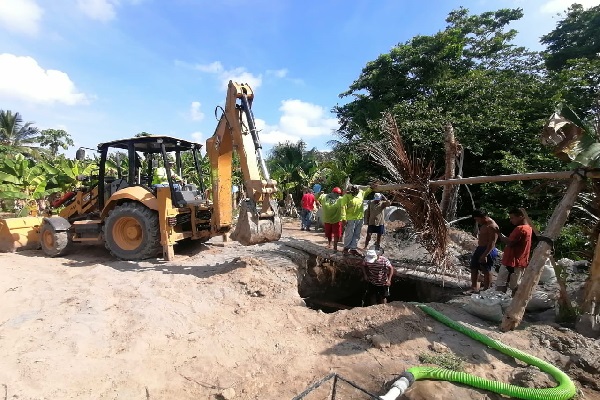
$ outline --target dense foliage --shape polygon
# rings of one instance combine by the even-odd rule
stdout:
[[[593,140],[587,155],[595,156],[600,147],[598,135],[600,124],[600,16],[600,6],[586,9],[576,4],[569,8],[553,30],[542,37],[540,42],[547,47],[540,53],[515,45],[516,31],[509,26],[524,15],[521,9],[502,9],[473,16],[465,7],[452,11],[446,19],[446,27],[433,35],[419,35],[395,46],[388,52],[367,63],[346,91],[339,96],[345,101],[333,109],[341,124],[330,153],[307,148],[306,142],[277,144],[270,152],[267,161],[272,177],[278,181],[283,195],[291,193],[298,202],[303,188],[318,183],[326,190],[343,185],[348,178],[355,183],[366,184],[373,180],[384,181],[391,178],[359,149],[385,138],[378,123],[383,112],[393,112],[407,148],[419,157],[433,161],[437,167],[434,178],[442,176],[444,163],[443,131],[446,125],[451,124],[464,151],[462,176],[494,175],[570,169],[574,166],[558,159],[539,139],[541,129],[558,103],[568,104],[580,116]],[[31,122],[25,122],[18,112],[0,110],[0,183],[10,185],[4,196],[20,191],[34,197],[47,196],[51,191],[78,184],[73,178],[75,172],[90,167],[67,159],[57,152],[74,144],[68,133],[57,129],[40,130]],[[509,230],[505,219],[507,209],[517,206],[525,207],[542,228],[564,191],[565,181],[525,181],[474,185],[470,188],[477,207],[487,208]],[[562,255],[569,255],[569,248],[576,248],[570,255],[579,256],[578,247],[590,245],[576,221],[571,220],[557,246]],[[466,190],[459,191],[458,215],[467,215],[473,206]],[[594,215],[599,207],[593,200],[579,206],[574,215]],[[208,188],[210,172],[208,162],[205,156],[202,160],[204,185]],[[184,158],[184,170],[191,170],[193,160]],[[234,172],[234,184],[241,185],[240,172]],[[46,177],[42,188],[33,177]],[[124,161],[113,159],[114,167]]]

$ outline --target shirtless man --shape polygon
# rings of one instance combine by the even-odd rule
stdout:
[[[495,221],[491,218],[485,210],[477,209],[472,212],[472,216],[476,222],[480,227],[478,238],[478,246],[474,252],[470,261],[471,279],[471,290],[465,294],[479,293],[479,273],[481,272],[484,278],[483,285],[483,290],[489,289],[491,285],[491,270],[493,266],[494,260],[498,253],[495,245],[498,238],[498,234],[499,228]]]

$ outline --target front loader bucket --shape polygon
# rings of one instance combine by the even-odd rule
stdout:
[[[267,218],[259,218],[255,204],[250,201],[243,201],[240,206],[239,216],[234,230],[230,236],[231,239],[240,243],[245,246],[280,240],[282,232],[281,220],[278,215],[276,208],[274,210],[274,216]]]
[[[39,229],[43,221],[43,217],[16,217],[10,218],[0,219],[0,252],[14,252],[18,250],[31,249],[36,249],[40,247]]]

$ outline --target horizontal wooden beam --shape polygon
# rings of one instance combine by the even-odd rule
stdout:
[[[497,182],[518,181],[544,179],[548,179],[567,180],[572,178],[574,171],[562,171],[558,172],[535,172],[531,173],[491,176],[480,176],[464,178],[459,178],[443,180],[430,181],[429,185],[433,187],[448,185],[475,184]],[[375,186],[374,190],[379,191],[387,191],[405,189],[417,188],[417,186],[413,184],[386,184]],[[600,178],[600,172],[596,171],[588,171],[585,176],[592,178]]]

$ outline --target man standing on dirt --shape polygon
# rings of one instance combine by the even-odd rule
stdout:
[[[301,231],[310,231],[310,227],[312,220],[313,213],[316,201],[315,197],[311,189],[305,188],[301,203],[302,208],[301,213]]]
[[[377,253],[377,250],[367,250],[362,266],[362,269],[364,278],[367,282],[367,289],[366,296],[368,305],[379,304],[383,304],[387,303],[387,297],[389,297],[389,290],[394,272],[394,270],[389,260],[385,257]]]
[[[363,256],[357,249],[359,239],[360,239],[364,216],[364,207],[363,205],[364,197],[374,189],[369,188],[364,191],[355,185],[351,185],[348,193],[343,196],[343,202],[345,210],[346,224],[344,234],[344,254],[350,254],[359,256]]]
[[[509,211],[509,217],[510,221],[515,227],[508,237],[504,236],[498,229],[499,234],[498,238],[502,243],[506,244],[502,259],[502,264],[497,279],[497,283],[496,290],[506,292],[507,288],[506,286],[507,282],[512,292],[513,297],[518,289],[518,285],[526,267],[528,266],[530,254],[532,238],[532,228],[525,220],[525,216],[522,210],[516,208]]]
[[[498,252],[495,246],[498,236],[498,226],[485,210],[481,209],[477,209],[472,212],[473,218],[479,226],[478,245],[473,254],[470,261],[471,281],[471,290],[464,293],[467,294],[479,293],[479,274],[482,273],[484,278],[483,285],[483,290],[489,289],[491,285],[491,270],[493,266],[494,260],[497,256]]]
[[[392,204],[385,196],[380,193],[375,193],[373,200],[369,202],[369,204],[365,212],[365,220],[368,225],[364,248],[367,249],[372,235],[374,232],[376,235],[375,249],[379,251],[380,247],[381,238],[384,233],[384,209]]]
[[[327,194],[323,193],[319,198],[319,202],[318,202],[323,209],[322,214],[324,225],[325,235],[328,241],[328,248],[331,248],[332,240],[333,237],[333,250],[337,252],[337,245],[342,234],[342,222],[345,218],[341,195],[342,191],[339,187],[334,187],[331,193]]]

